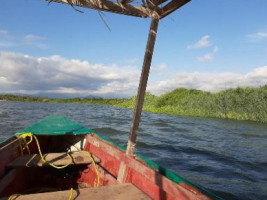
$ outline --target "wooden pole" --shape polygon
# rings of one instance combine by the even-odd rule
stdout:
[[[156,15],[152,19],[150,28],[150,32],[149,32],[147,45],[143,63],[142,73],[140,79],[139,87],[138,92],[136,104],[134,112],[134,115],[131,127],[131,130],[127,146],[126,154],[129,155],[133,155],[135,151],[136,139],[137,137],[139,124],[141,116],[142,110],[147,84],[152,58],[157,32],[158,27],[159,19]]]
[[[142,73],[140,79],[138,92],[135,110],[134,113],[133,121],[131,127],[131,131],[128,142],[127,146],[126,155],[133,155],[135,150],[136,141],[140,119],[144,100],[147,83],[148,78],[150,69],[153,52],[158,26],[159,21],[159,17],[156,13],[155,15],[152,19],[150,28],[150,32],[149,32],[147,45],[143,63]],[[117,179],[119,183],[124,183],[127,172],[127,169],[126,164],[122,161],[119,170]]]

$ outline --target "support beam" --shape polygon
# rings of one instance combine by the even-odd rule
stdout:
[[[127,4],[123,5],[119,3],[106,0],[105,1],[89,0],[52,0],[53,1],[51,2],[55,2],[69,4],[69,5],[83,7],[97,10],[110,12],[127,15],[146,18],[148,17],[151,17],[151,14],[146,8],[142,7],[135,6],[129,5]],[[51,0],[47,0],[45,0],[50,2]]]
[[[168,15],[174,11],[178,9],[190,1],[192,0],[172,0],[171,2],[166,5],[162,8],[160,13],[159,14],[161,17],[161,19]]]
[[[156,4],[154,5],[159,6],[159,5],[164,3],[169,0],[152,0],[150,1],[154,3],[152,4]]]
[[[130,0],[120,0],[120,3],[123,4],[127,4],[132,1]]]
[[[152,18],[149,35],[144,58],[142,73],[140,79],[139,87],[138,92],[135,110],[134,111],[134,116],[133,121],[131,127],[131,131],[128,142],[126,154],[129,155],[133,155],[135,150],[136,140],[142,110],[145,94],[147,84],[151,63],[156,37],[158,27],[159,19],[160,18]]]
[[[143,6],[144,7],[149,9],[155,11],[159,10],[158,5],[159,7],[161,3],[162,4],[167,1],[169,0],[142,0]]]

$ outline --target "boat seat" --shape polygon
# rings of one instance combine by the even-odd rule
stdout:
[[[41,159],[40,155],[38,154],[32,154],[28,155],[18,156],[15,160],[8,164],[9,169],[10,168],[23,167],[40,167],[49,166],[48,163],[44,163]],[[55,165],[60,166],[66,165],[70,163],[70,159],[67,153],[47,153],[49,154],[44,154],[44,157],[46,161]],[[72,163],[70,164],[89,164],[92,162],[88,154],[84,152],[70,152],[69,155],[70,155],[72,159]],[[93,155],[94,162],[99,163],[100,159],[94,156]]]
[[[84,189],[74,190],[73,193],[72,199],[79,200],[134,200],[150,200],[151,198],[149,197],[142,191],[130,183],[125,183],[127,184],[122,184],[109,186],[105,186],[96,188],[88,188]],[[70,195],[70,190],[66,190],[68,191],[62,191],[52,192],[42,193],[23,195],[17,197],[16,200],[51,200],[49,199],[64,200],[69,199]],[[6,200],[9,198],[1,198],[0,200]]]

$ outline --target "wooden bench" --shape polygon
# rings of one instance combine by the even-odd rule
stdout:
[[[152,199],[150,198],[143,192],[132,184],[130,183],[125,183],[127,184],[122,184],[109,186],[105,186],[96,188],[88,188],[84,189],[74,190],[73,193],[72,199],[79,200],[148,200]],[[52,192],[44,193],[39,193],[35,194],[23,195],[17,197],[16,200],[50,200],[54,199],[59,200],[64,200],[69,199],[70,194],[70,190],[65,191]],[[9,198],[5,197],[7,198],[1,198],[0,200],[6,200]]]
[[[8,167],[12,168],[21,167],[39,167],[48,166],[48,163],[44,163],[41,159],[40,155],[38,154],[32,154],[30,155],[25,155],[17,157],[15,160],[8,164]],[[49,154],[44,154],[44,157],[46,161],[53,164],[58,166],[62,166],[67,164],[71,161],[67,153],[47,153]],[[70,152],[69,155],[70,155],[72,159],[72,163],[70,164],[89,164],[92,162],[90,157],[89,156],[86,152]],[[99,158],[93,156],[93,160],[97,163],[101,162]]]

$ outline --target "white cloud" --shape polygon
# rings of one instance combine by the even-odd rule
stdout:
[[[210,47],[214,47],[213,48],[212,52],[208,53],[207,53],[202,56],[197,57],[197,60],[200,62],[209,62],[213,60],[214,59],[214,55],[218,50],[218,46],[212,44],[209,39],[210,39],[210,36],[208,35],[206,35],[202,37],[199,41],[194,44],[188,45],[186,49],[188,50],[193,49],[198,49]]]
[[[26,42],[32,42],[39,41],[45,39],[44,37],[37,36],[35,35],[29,34],[25,36],[24,36],[23,40]]]
[[[23,36],[16,36],[12,35],[9,31],[5,30],[0,30],[0,48],[6,48],[20,46],[31,46],[43,49],[47,48],[47,46],[44,42],[45,38],[43,37],[31,34],[30,34]]]
[[[242,87],[250,86],[253,87],[261,86],[267,84],[267,66],[266,66],[256,68],[249,72],[244,74],[240,73],[223,72],[221,73],[196,72],[192,73],[179,73],[173,76],[167,80],[162,80],[157,84],[149,87],[148,89],[154,94],[160,95],[165,92],[181,87],[197,89],[208,91],[216,91],[229,88]]]
[[[208,53],[203,56],[201,57],[198,57],[198,61],[201,62],[208,62],[212,61],[214,57],[213,53]]]
[[[116,65],[112,65],[108,66],[99,64],[92,64],[86,61],[82,61],[74,59],[67,59],[57,55],[49,57],[42,57],[38,58],[22,54],[14,53],[0,52],[0,93],[21,93],[32,94],[49,93],[74,94],[82,96],[86,96],[90,94],[94,95],[125,96],[132,96],[136,91],[140,72],[135,69],[135,67],[119,67]]]
[[[213,60],[214,58],[214,54],[218,52],[218,46],[215,46],[212,52],[211,53],[207,53],[203,56],[197,58],[199,62],[209,62]]]
[[[265,39],[267,39],[267,32],[258,32],[256,33],[255,33],[247,35],[247,36],[249,39],[249,41],[254,42],[261,41]]]
[[[13,44],[9,42],[3,41],[0,40],[0,48],[3,47],[1,48],[5,48],[13,46]]]
[[[122,63],[128,65],[132,65],[137,64],[138,60],[137,58],[128,58],[130,59],[126,59],[122,61]]]
[[[218,46],[215,46],[213,50],[213,54],[214,53],[218,52],[219,49]]]
[[[161,71],[167,68],[168,66],[167,65],[163,63],[164,64],[161,64],[157,66],[153,66],[151,67],[151,71]]]
[[[6,35],[7,33],[8,35],[8,31],[6,30],[0,30],[0,34]]]
[[[14,40],[17,38],[8,31],[6,30],[0,30],[0,42],[2,39],[2,43],[4,40],[4,42],[9,43],[9,42]]]
[[[186,49],[188,50],[193,49],[197,49],[206,48],[210,46],[211,46],[211,42],[209,40],[210,36],[208,35],[204,35],[206,36],[203,36],[200,40],[193,44],[189,45],[188,45]]]
[[[46,43],[45,45],[43,41],[45,40],[45,38],[40,36],[29,34],[27,35],[24,37],[23,37],[22,41],[23,45],[33,46],[37,47],[41,49],[46,49],[47,47]]]

